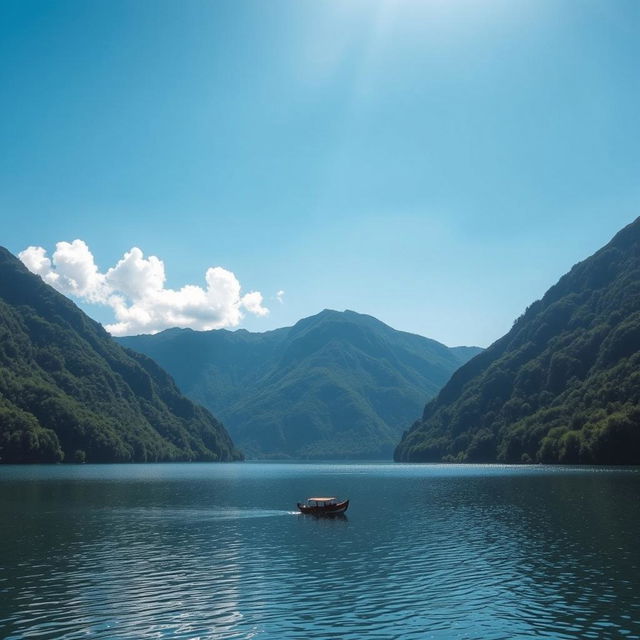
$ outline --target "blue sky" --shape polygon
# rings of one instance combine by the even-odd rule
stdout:
[[[367,312],[396,327],[453,344],[489,344],[509,329],[514,319],[576,262],[591,254],[640,213],[640,78],[640,5],[637,1],[453,0],[298,0],[34,2],[0,2],[0,243],[16,254],[31,245],[45,248],[50,258],[58,242],[82,239],[103,274],[134,246],[164,262],[167,289],[204,284],[206,269],[219,266],[234,274],[244,293],[260,291],[269,315],[247,312],[239,326],[258,331],[287,325],[327,307]],[[85,311],[106,324],[114,322],[112,307],[80,300]]]

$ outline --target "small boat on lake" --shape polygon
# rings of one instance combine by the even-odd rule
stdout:
[[[339,501],[334,497],[310,497],[303,503],[297,503],[298,509],[304,514],[319,516],[334,516],[342,514],[346,511],[349,505],[349,500]]]

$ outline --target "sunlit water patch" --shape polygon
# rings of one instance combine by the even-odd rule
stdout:
[[[127,465],[0,468],[0,638],[163,638],[416,639],[640,638],[640,552],[636,541],[640,527],[640,473],[635,469],[366,464],[244,464],[220,465]],[[318,492],[351,498],[346,519],[320,519],[297,515],[295,502]]]

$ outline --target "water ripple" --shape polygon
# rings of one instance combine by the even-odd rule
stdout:
[[[79,486],[77,479],[59,487],[54,500],[20,481],[11,486],[12,499],[0,504],[9,516],[0,525],[4,545],[0,553],[0,636],[13,640],[102,638],[133,639],[340,639],[471,640],[640,638],[640,558],[635,538],[640,521],[637,474],[548,474],[446,473],[410,470],[406,475],[356,466],[330,465],[331,471],[301,464],[293,483],[290,466],[281,473],[266,464],[263,476],[254,478],[255,468],[248,466],[246,477],[233,466],[233,480],[217,475],[203,483],[200,466],[192,482],[182,476],[141,486],[139,478],[121,486],[96,480]],[[324,520],[300,516],[289,509],[296,499],[326,485],[337,492],[347,476],[353,505],[346,520]]]

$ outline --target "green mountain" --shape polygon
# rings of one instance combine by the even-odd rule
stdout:
[[[426,406],[423,416],[403,437],[395,453],[395,459],[401,461],[522,462],[538,461],[553,463],[640,464],[640,223],[639,219],[617,234],[609,244],[589,258],[578,264],[517,320],[510,332],[458,370],[436,398]]]
[[[240,458],[223,426],[206,410],[181,395],[172,379],[150,359],[125,349],[116,343],[99,324],[91,320],[70,301],[27,270],[17,258],[0,246],[0,463],[79,461],[97,462],[183,460],[230,460]]]
[[[395,330],[372,317],[350,311],[340,312],[326,310],[289,327],[263,333],[219,330],[204,332],[174,329],[157,334],[120,338],[120,343],[148,355],[170,372],[183,392],[221,416],[237,444],[251,457],[339,458],[373,458],[390,457],[403,429],[428,398],[436,393],[459,366],[481,349],[469,347],[451,349],[433,340]]]

